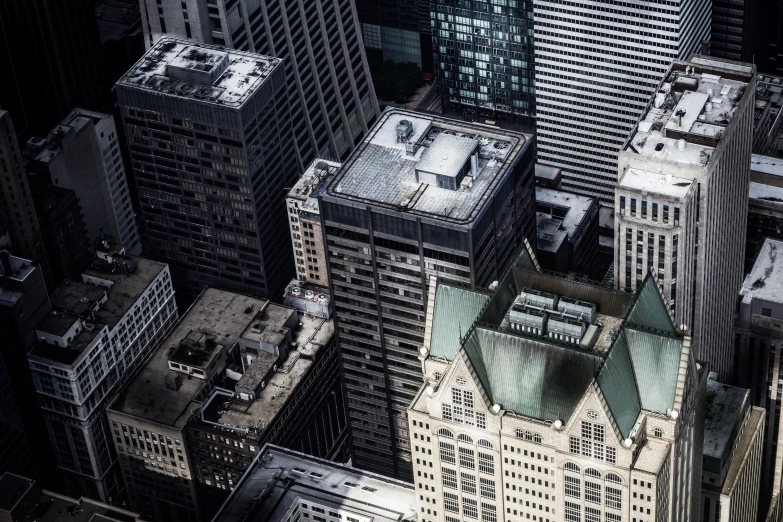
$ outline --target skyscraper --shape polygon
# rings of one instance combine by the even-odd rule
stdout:
[[[345,157],[361,139],[380,112],[361,41],[360,28],[353,1],[333,2],[311,1],[295,3],[273,0],[252,1],[200,0],[185,2],[178,0],[141,0],[142,20],[146,45],[151,46],[164,34],[279,58],[283,61],[285,91],[279,96],[286,97],[294,130],[295,144],[292,151],[301,172],[317,157],[335,159]]]
[[[620,289],[637,290],[650,271],[655,275],[680,328],[692,333],[696,355],[706,361],[724,383],[732,382],[734,370],[732,332],[736,295],[742,284],[756,76],[754,65],[697,55],[689,62],[675,60],[637,125],[632,131],[619,156],[617,196],[615,206],[615,283]]]
[[[546,0],[534,0],[536,114],[538,162],[562,168],[564,174],[563,189],[601,198],[605,204],[612,201],[617,180],[617,157],[626,139],[673,60],[690,58],[709,34],[711,0],[682,0],[611,4],[582,0],[567,4]]]
[[[417,355],[425,340],[425,315],[432,298],[429,278],[437,274],[472,287],[486,287],[500,277],[525,241],[535,242],[535,215],[533,173],[533,143],[532,136],[403,110],[388,110],[334,176],[319,200],[329,261],[329,273],[352,432],[353,462],[358,467],[411,480],[413,455],[407,427],[406,409],[423,381]]]
[[[770,14],[762,1],[754,0],[713,0],[709,54],[713,56],[751,63],[761,63],[763,59],[763,46],[767,37],[765,33],[765,19]]]
[[[109,110],[111,106],[109,86],[101,75],[102,54],[93,3],[80,0],[7,0],[0,3],[0,68],[3,72],[3,80],[0,84],[0,101],[13,117],[17,133],[25,140],[31,135],[45,133],[77,106],[97,110]]]
[[[299,173],[285,88],[285,72],[280,59],[167,37],[159,41],[116,83],[147,235],[145,247],[150,256],[170,263],[181,306],[190,302],[208,285],[264,296],[279,296],[294,274],[285,203],[285,188],[293,186]]]
[[[534,115],[533,46],[532,1],[491,4],[483,2],[463,2],[456,0],[430,3],[430,15],[432,20],[433,66],[436,81],[445,105],[454,111],[472,110],[477,115],[505,118],[515,118]]]
[[[73,190],[79,200],[84,214],[88,240],[90,244],[103,234],[109,234],[132,255],[138,255],[142,250],[132,206],[114,120],[111,115],[80,109],[75,109],[50,131],[46,139],[31,137],[23,154],[29,159],[26,169],[40,181]]]
[[[356,7],[361,24],[364,43],[365,47],[372,52],[380,53],[384,61],[390,60],[396,63],[414,62],[425,71],[431,70],[432,60],[432,50],[430,8],[428,0],[395,0],[391,1],[371,0],[356,0]]]
[[[0,229],[4,229],[9,235],[12,251],[24,258],[40,263],[47,286],[54,286],[40,227],[32,199],[14,126],[9,113],[0,108],[0,171],[3,175],[0,179]]]

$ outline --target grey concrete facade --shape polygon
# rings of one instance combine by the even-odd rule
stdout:
[[[287,2],[279,0],[218,0],[211,2],[204,0],[141,0],[141,7],[145,43],[149,48],[162,37],[168,35],[279,58],[283,61],[285,69],[285,91],[295,138],[294,154],[301,173],[316,157],[338,160],[346,156],[361,139],[380,112],[362,43],[361,30],[353,0],[333,0],[326,2]]]
[[[168,38],[160,41],[116,84],[130,150],[146,231],[145,248],[151,257],[169,262],[182,305],[190,303],[208,285],[265,296],[280,296],[294,273],[287,223],[284,188],[292,186],[298,176],[290,114],[284,93],[285,73],[281,60],[215,46]],[[213,76],[179,78],[182,70],[192,72],[204,65]],[[146,83],[152,77],[157,84]]]

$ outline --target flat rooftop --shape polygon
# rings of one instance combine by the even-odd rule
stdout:
[[[213,520],[215,522],[232,522],[238,520],[249,522],[260,522],[284,520],[290,509],[302,501],[339,512],[344,520],[350,517],[377,522],[411,522],[417,519],[416,497],[413,485],[357,469],[267,444],[262,449]]]
[[[363,140],[338,171],[326,190],[328,197],[379,206],[444,221],[467,224],[476,219],[516,158],[531,144],[532,136],[478,124],[463,122],[400,109],[387,109]],[[478,173],[473,179],[471,188],[452,190],[417,182],[416,170],[432,169],[436,172],[444,172],[465,161],[468,147],[478,147]],[[403,119],[412,123],[412,133],[405,139],[398,141],[397,126]],[[416,154],[409,154],[405,151],[409,143],[416,144]]]
[[[79,282],[65,281],[58,286],[50,297],[50,302],[53,308],[67,310],[76,315],[81,316],[89,312],[96,302],[101,299],[106,292],[106,289]]]
[[[639,123],[635,133],[626,146],[626,150],[655,159],[696,166],[705,166],[709,163],[712,153],[735,115],[738,105],[753,77],[753,68],[731,61],[708,57],[696,56],[689,62],[675,61],[666,78],[655,95],[655,99]],[[745,78],[744,82],[735,78]]]
[[[722,384],[714,380],[708,379],[705,400],[706,411],[704,431],[704,439],[703,454],[720,460],[728,456],[734,442],[733,438],[738,429],[738,424],[743,421],[742,417],[749,402],[749,390]]]
[[[659,473],[669,454],[670,450],[670,443],[651,439],[647,439],[644,446],[640,450],[635,462],[633,466],[635,470],[647,472],[656,475]]]
[[[631,190],[635,192],[641,191],[677,199],[682,199],[687,195],[694,181],[687,179],[669,175],[633,168],[627,168],[624,173],[619,183],[619,188]]]
[[[6,275],[1,262],[0,265],[0,306],[14,307],[23,296],[23,292],[19,291],[22,287],[21,285],[35,269],[31,261],[8,254],[11,266],[11,273]],[[3,237],[0,232],[0,239]]]
[[[197,406],[192,403],[204,385],[204,380],[184,376],[178,391],[166,387],[165,378],[169,371],[168,362],[169,354],[192,332],[203,333],[229,349],[233,346],[254,317],[254,312],[266,305],[268,301],[232,292],[211,288],[203,292],[178,323],[120,397],[110,406],[111,410],[163,425],[181,429]]]
[[[783,294],[783,241],[766,238],[764,243],[749,274],[745,278],[740,293],[744,302],[756,298],[776,302],[781,302]]]
[[[569,237],[573,235],[587,216],[592,206],[595,202],[595,198],[564,191],[551,189],[540,187],[536,187],[536,199],[537,209],[540,213],[541,206],[547,206],[558,207],[562,209],[568,209],[564,217],[562,217],[562,228]]]
[[[755,172],[773,175],[783,177],[783,159],[769,156],[765,156],[757,154],[753,154],[751,157],[751,172]]]
[[[277,362],[279,369],[271,375],[263,390],[259,390],[254,401],[250,404],[239,402],[223,403],[220,408],[213,407],[214,402],[202,411],[205,420],[230,427],[244,429],[252,427],[260,434],[268,427],[305,377],[314,363],[313,359],[322,348],[327,348],[334,340],[334,325],[332,321],[301,314],[297,314],[300,325],[293,333],[292,342],[296,344],[296,350],[290,351],[286,360]],[[246,371],[238,385],[245,379],[254,380],[254,384],[267,375],[277,360],[273,355],[261,351],[258,357]],[[277,308],[288,309],[271,303],[266,309]]]
[[[537,178],[549,180],[555,180],[562,172],[561,168],[551,166],[539,163],[535,163],[535,177]]]
[[[283,65],[280,59],[227,48],[168,37],[163,37],[136,62],[117,83],[117,86],[148,92],[184,98],[231,108],[238,108],[247,102],[276,68]],[[186,75],[172,74],[173,70],[182,72]]]
[[[328,182],[340,167],[341,163],[320,159],[315,159],[305,171],[289,192],[287,197],[299,200],[299,208],[307,213],[319,214],[318,196],[325,191]]]
[[[136,264],[135,270],[130,273],[112,271],[111,266],[99,258],[82,274],[111,281],[114,283],[108,291],[108,301],[102,305],[100,309],[95,315],[97,321],[102,322],[113,328],[125,315],[142,294],[166,267],[166,264],[139,257],[133,257]]]

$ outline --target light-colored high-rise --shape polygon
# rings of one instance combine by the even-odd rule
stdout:
[[[583,0],[565,3],[555,0],[534,0],[535,81],[538,155],[538,162],[563,168],[564,174],[563,189],[601,198],[606,204],[612,200],[617,177],[617,155],[673,59],[689,59],[710,32],[711,0],[655,0],[648,2],[598,2]]]
[[[696,356],[710,364],[710,369],[718,373],[721,382],[732,382],[734,353],[732,329],[736,297],[742,283],[756,76],[754,65],[697,55],[689,62],[675,60],[619,155],[617,193],[615,203],[615,283],[619,289],[636,291],[650,272],[654,275],[680,328],[693,336]]]
[[[28,171],[46,182],[73,190],[81,204],[90,244],[102,234],[110,235],[123,246],[130,255],[138,255],[142,250],[131,202],[114,119],[111,115],[76,108],[52,130],[46,139],[32,138],[28,141],[25,154],[30,160],[27,165]]]
[[[653,522],[698,520],[703,423],[701,412],[707,370],[696,363],[688,337],[678,333],[652,277],[635,295],[562,279],[535,271],[530,260],[519,259],[491,297],[445,283],[438,283],[428,317],[428,341],[420,353],[426,381],[408,410],[420,522],[491,521],[536,522]]]
[[[335,159],[344,158],[358,143],[380,113],[361,37],[361,30],[353,0],[328,2],[320,1],[289,2],[274,0],[140,0],[146,47],[150,47],[160,38],[167,35],[280,58],[285,69],[285,90],[280,101],[288,105],[295,138],[294,154],[301,173],[316,157]]]

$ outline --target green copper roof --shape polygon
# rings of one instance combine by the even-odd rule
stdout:
[[[641,404],[634,377],[634,371],[629,351],[628,340],[625,333],[621,333],[613,345],[599,374],[598,383],[614,419],[623,437],[627,437],[634,425],[641,410]]]
[[[582,398],[601,363],[601,358],[593,354],[513,335],[477,327],[464,345],[465,352],[491,401],[514,413],[542,420],[559,420],[567,421]]]
[[[675,400],[677,381],[682,351],[682,340],[677,338],[670,338],[626,328],[624,332],[627,339],[643,409],[663,413],[672,408]]]
[[[489,295],[440,283],[437,287],[434,306],[430,350],[431,355],[452,360],[460,345],[460,335],[465,335],[490,297]]]
[[[637,326],[654,329],[671,336],[676,335],[676,331],[665,303],[658,292],[655,281],[652,277],[648,276],[645,280],[637,296],[627,317],[626,322],[632,326]]]

